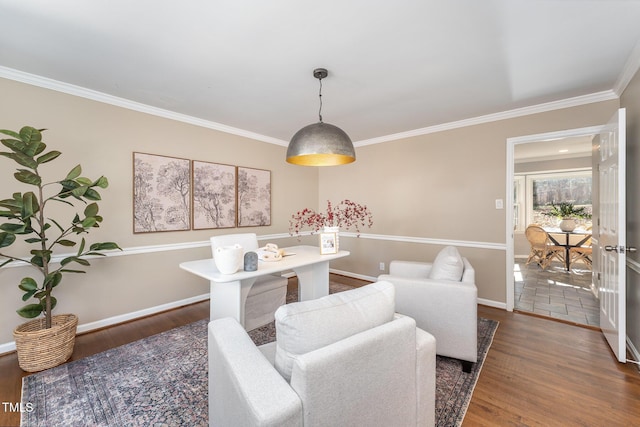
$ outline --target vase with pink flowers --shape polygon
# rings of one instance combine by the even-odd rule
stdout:
[[[373,217],[367,206],[345,199],[336,205],[332,204],[328,199],[327,204],[327,209],[323,212],[318,212],[312,209],[306,208],[292,215],[289,228],[291,235],[299,236],[305,230],[310,230],[311,235],[321,231],[336,233],[336,245],[338,245],[338,234],[339,230],[347,230],[354,229],[359,237],[362,228],[366,227],[370,228],[373,224]]]

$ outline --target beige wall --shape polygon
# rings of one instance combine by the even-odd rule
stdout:
[[[64,153],[56,166],[58,174],[65,173],[79,162],[90,177],[103,174],[110,179],[110,188],[104,191],[101,212],[105,219],[103,226],[89,237],[95,240],[116,240],[125,250],[124,255],[94,261],[89,274],[66,278],[57,294],[60,301],[58,312],[75,312],[84,324],[208,293],[207,283],[178,269],[179,261],[209,257],[208,247],[131,255],[132,248],[206,241],[210,235],[240,231],[252,231],[262,235],[286,236],[290,214],[304,207],[323,207],[327,199],[337,201],[347,198],[368,205],[374,214],[374,226],[360,238],[342,236],[340,245],[353,255],[331,265],[335,269],[370,278],[381,274],[377,264],[395,259],[432,259],[443,244],[457,244],[476,267],[480,298],[504,304],[506,296],[505,210],[495,210],[495,199],[505,199],[506,177],[506,138],[604,124],[618,106],[617,100],[467,127],[358,148],[358,162],[335,168],[306,168],[284,163],[285,148],[7,80],[0,80],[2,128],[16,130],[25,125],[46,128],[45,142]],[[136,234],[132,234],[132,155],[134,151],[272,170],[272,226],[258,228]],[[0,301],[0,344],[12,341],[11,330],[24,320],[14,313],[21,301],[16,284],[27,268],[2,268],[0,272],[3,297]],[[15,189],[11,168],[0,167],[0,197],[8,197]],[[283,238],[277,240],[282,246],[299,243],[295,238]],[[316,243],[314,238],[303,238],[302,243]]]
[[[353,164],[338,168],[320,170],[320,201],[328,200],[337,201],[346,198],[368,205],[374,214],[374,227],[364,232],[375,235],[341,239],[341,245],[346,248],[357,248],[357,254],[334,263],[336,268],[367,276],[379,276],[379,262],[389,263],[393,259],[431,260],[444,243],[460,246],[461,254],[468,257],[476,269],[479,298],[500,303],[506,303],[506,235],[505,210],[496,210],[495,199],[506,199],[506,138],[605,124],[618,106],[617,100],[599,103],[494,122],[404,139],[393,142],[362,147],[357,150],[358,161]],[[416,243],[404,243],[405,239]]]
[[[318,173],[316,169],[290,165],[284,161],[285,147],[244,138],[16,82],[0,79],[2,129],[18,130],[25,125],[48,129],[43,135],[49,149],[56,149],[64,153],[44,171],[53,179],[61,179],[74,165],[81,163],[86,176],[94,179],[103,174],[110,180],[110,187],[102,192],[101,212],[105,222],[88,236],[91,241],[114,240],[129,253],[131,248],[207,241],[210,235],[233,232],[255,232],[260,235],[288,234],[288,217],[302,206],[316,207],[318,197]],[[132,155],[134,151],[272,170],[272,225],[268,227],[132,234]],[[208,293],[208,283],[177,268],[180,261],[210,257],[209,248],[202,248],[112,257],[95,261],[87,274],[66,277],[55,294],[59,300],[58,313],[72,312],[78,315],[82,324],[137,311]],[[14,312],[21,306],[21,292],[16,288],[20,278],[29,273],[27,267],[0,269],[0,284],[2,291],[0,302],[0,344],[12,341],[12,329],[25,320]],[[9,198],[18,184],[13,177],[16,163],[0,157],[0,197]]]
[[[640,248],[640,185],[640,170],[637,166],[640,162],[640,72],[638,72],[627,87],[621,97],[621,107],[626,108],[627,132],[626,138],[627,144],[626,158],[627,162],[626,175],[627,175],[626,202],[627,231],[626,240],[627,246]],[[636,350],[636,358],[640,349],[640,257],[639,252],[634,253],[627,253],[627,265],[631,267],[627,269],[627,302],[626,306],[627,320],[627,336]]]

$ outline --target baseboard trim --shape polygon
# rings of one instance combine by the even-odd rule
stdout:
[[[632,362],[633,362],[640,365],[640,353],[631,340],[627,334],[626,341],[626,343],[627,349],[632,356],[633,358]],[[638,368],[640,371],[640,366]]]

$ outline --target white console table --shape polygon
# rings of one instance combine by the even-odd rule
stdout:
[[[259,260],[257,271],[249,272],[241,270],[233,274],[223,274],[219,272],[215,265],[213,258],[180,263],[180,268],[210,281],[210,320],[226,317],[232,317],[239,321],[244,327],[244,308],[247,296],[256,278],[260,276],[291,270],[295,272],[298,278],[298,292],[300,301],[318,298],[329,294],[329,261],[347,256],[351,253],[342,250],[335,254],[320,254],[320,248],[313,246],[295,246],[284,248],[287,255],[279,261],[269,262]]]

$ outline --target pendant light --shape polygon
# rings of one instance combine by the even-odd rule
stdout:
[[[336,126],[322,122],[322,79],[327,77],[328,71],[323,68],[313,70],[313,76],[318,79],[320,84],[319,97],[320,102],[319,117],[319,122],[304,127],[295,133],[288,146],[286,157],[288,163],[307,166],[331,166],[347,164],[355,161],[355,150],[352,141],[344,131]]]

